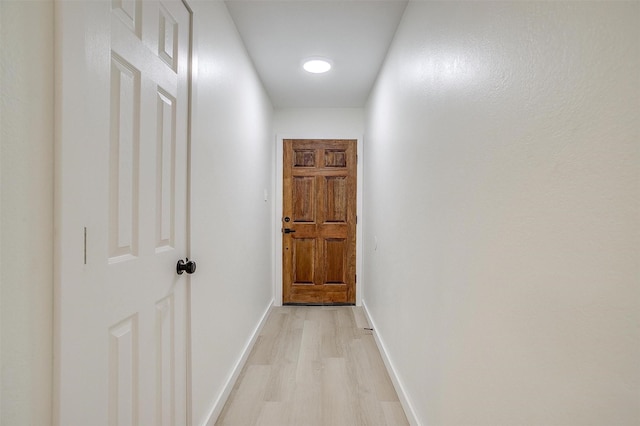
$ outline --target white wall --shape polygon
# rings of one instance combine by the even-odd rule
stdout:
[[[49,1],[27,2],[1,1],[0,6],[0,89],[1,189],[0,232],[1,236],[0,257],[0,358],[1,362],[0,413],[0,425],[48,425],[51,421],[53,256],[52,250],[53,226],[53,3]]]
[[[640,186],[640,3],[611,2],[566,3],[410,2],[373,92],[367,110],[365,177],[365,272],[367,283],[365,302],[419,422],[425,425],[637,425],[640,421]]]
[[[284,134],[304,137],[331,138],[336,138],[340,135],[348,135],[345,137],[351,137],[354,135],[362,135],[364,131],[364,108],[280,108],[275,110],[274,119],[274,127],[275,133],[279,135]]]
[[[358,154],[357,183],[357,206],[358,224],[356,234],[356,274],[358,278],[356,286],[356,304],[361,305],[364,286],[362,255],[362,231],[363,217],[362,213],[363,173],[362,161],[363,157],[364,108],[282,108],[275,111],[274,120],[274,129],[276,134],[275,155],[274,215],[273,224],[274,292],[276,305],[282,305],[282,239],[280,231],[282,223],[283,165],[283,139],[356,139]]]
[[[192,152],[192,256],[197,262],[197,271],[192,280],[193,402],[193,423],[200,426],[218,414],[224,402],[224,393],[235,366],[261,318],[272,302],[272,196],[273,156],[272,107],[251,63],[223,2],[194,2],[195,28],[196,76],[194,82],[194,98]],[[263,199],[267,189],[267,202]]]

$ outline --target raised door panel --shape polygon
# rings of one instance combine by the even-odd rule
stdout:
[[[317,246],[315,238],[294,238],[292,246],[293,256],[293,285],[313,285],[315,281]]]
[[[346,176],[325,176],[324,207],[324,223],[346,223],[348,218],[348,202],[349,204],[347,187],[348,179]]]
[[[293,168],[312,168],[316,166],[316,150],[310,149],[295,149],[293,152]]]
[[[324,240],[324,284],[345,284],[346,272],[346,256],[347,252],[346,239],[341,239],[329,238]]]
[[[175,335],[176,318],[175,305],[175,296],[172,294],[156,303],[155,334],[155,339],[156,345],[155,349],[156,369],[155,373],[156,411],[156,425],[175,425],[176,391],[176,351],[177,349]]]
[[[293,222],[302,223],[312,223],[316,221],[316,178],[309,176],[292,176],[292,206],[293,206],[291,218]]]
[[[343,149],[324,149],[324,161],[325,159],[324,167],[331,168],[347,168],[347,150]]]
[[[175,246],[175,173],[176,161],[175,157],[176,151],[176,99],[162,88],[158,87],[156,92],[157,112],[156,180],[156,251],[169,249]]]
[[[142,15],[142,0],[112,0],[112,13],[126,25],[137,37],[141,37]]]
[[[116,425],[138,425],[139,401],[139,392],[138,385],[140,376],[138,359],[139,357],[138,315],[136,314],[109,328],[109,424]]]
[[[179,30],[179,26],[176,20],[163,4],[160,4],[158,40],[158,55],[173,71],[177,71],[178,67]]]
[[[111,124],[109,170],[109,249],[110,262],[131,258],[138,255],[138,240],[139,236],[138,221],[139,183],[140,105],[141,78],[139,70],[112,51],[111,60]]]

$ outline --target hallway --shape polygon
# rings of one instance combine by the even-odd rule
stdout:
[[[387,372],[361,307],[308,307],[286,306],[273,309],[216,425],[279,425],[390,425],[399,426],[408,423]]]
[[[411,425],[474,426],[640,426],[640,64],[640,1],[468,2],[405,0],[359,1],[185,0],[190,13],[188,38],[166,5],[182,0],[0,1],[0,424],[82,426],[180,424],[194,426],[296,423],[393,423],[401,413]],[[287,139],[357,139],[356,308],[282,308],[283,141]],[[161,82],[144,76],[152,68],[122,57],[117,50],[141,39],[134,50],[166,69]],[[178,127],[179,86],[173,74],[186,66],[190,75],[188,121]],[[361,59],[375,43],[362,29],[374,27],[374,37],[389,36],[376,65]],[[308,75],[301,64],[316,55],[332,60],[331,73]],[[349,76],[366,88],[352,103],[342,98],[354,85],[336,83]],[[363,353],[379,348],[390,378],[374,379],[364,372],[383,370],[379,356]],[[187,258],[197,262],[197,273],[177,275],[176,263]],[[168,149],[188,127],[188,154]],[[170,223],[178,217],[177,200],[188,207],[188,226]],[[110,267],[116,265],[130,282],[112,285]],[[190,45],[191,60],[179,60],[179,41]],[[175,229],[185,232],[186,247],[171,240]],[[109,35],[113,26],[127,35],[116,44]],[[158,267],[134,267],[135,262],[156,259]],[[360,305],[375,333],[364,331]],[[144,299],[140,307],[130,304],[133,291]],[[174,173],[174,164],[186,164],[189,173]],[[356,53],[338,54],[351,41]],[[390,16],[398,17],[397,25],[380,25]],[[318,34],[317,43],[301,43],[310,34]],[[276,87],[284,87],[291,96],[277,96]],[[263,47],[276,34],[281,42]],[[262,58],[274,73],[262,72]],[[150,272],[162,274],[163,288]]]

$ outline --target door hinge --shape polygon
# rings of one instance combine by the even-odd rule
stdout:
[[[84,243],[83,256],[83,260],[85,266],[87,263],[87,227],[84,227],[84,237],[83,245]]]
[[[357,274],[355,274],[355,283],[357,283]]]
[[[356,225],[358,222],[358,217],[356,214],[355,221]]]

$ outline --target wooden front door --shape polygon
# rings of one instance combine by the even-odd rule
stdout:
[[[355,304],[356,274],[356,154],[357,140],[284,140],[283,215],[282,223],[283,239],[283,304]]]

